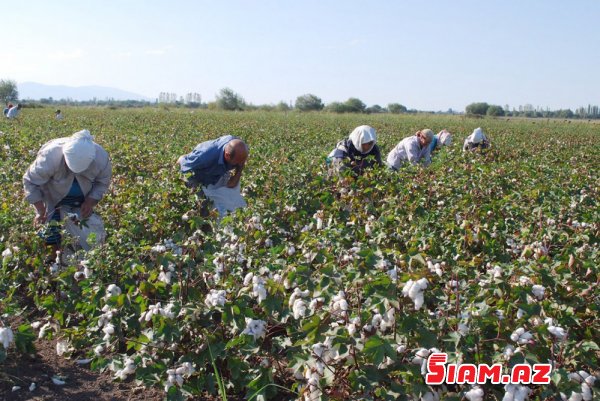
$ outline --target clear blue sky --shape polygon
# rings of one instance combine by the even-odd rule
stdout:
[[[396,102],[421,110],[462,110],[471,102],[480,101],[512,107],[525,104],[556,109],[600,103],[600,1],[511,0],[503,1],[460,0],[399,1],[310,0],[248,1],[62,0],[0,0],[1,26],[4,38],[0,51],[0,78],[72,86],[97,85],[114,87],[154,98],[162,91],[178,93],[199,92],[204,101],[211,101],[222,87],[230,87],[254,105],[289,101],[305,93],[317,94],[325,103],[357,97],[368,105]]]

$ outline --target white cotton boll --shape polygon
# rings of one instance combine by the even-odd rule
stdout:
[[[505,357],[507,360],[509,359],[514,355],[515,349],[512,345],[507,345],[504,350],[503,353]]]
[[[13,255],[12,250],[10,248],[6,248],[2,253],[2,258],[4,259],[8,259],[12,257]]]
[[[467,325],[463,323],[459,323],[457,330],[462,336],[466,336],[469,332],[469,329]]]
[[[532,334],[521,327],[516,330],[512,333],[510,337],[512,341],[514,341],[521,345],[529,343],[532,338],[533,338]]]
[[[73,276],[74,280],[79,281],[84,280],[82,279],[86,278],[85,273],[83,272],[77,271],[79,272],[75,272]]]
[[[10,327],[3,327],[5,328],[0,328],[0,344],[1,342],[5,350],[6,349],[7,349],[14,340],[14,335]]]
[[[418,310],[423,306],[424,302],[424,297],[422,293],[420,293],[415,297],[414,301],[415,309]]]
[[[322,218],[318,217],[316,219],[317,223],[316,228],[318,230],[322,230],[323,226],[323,222]]]
[[[99,345],[94,348],[94,352],[96,356],[100,356],[104,351],[104,347],[101,345]]]
[[[162,253],[166,252],[167,249],[165,245],[159,244],[152,247],[151,250],[152,251],[156,253]]]
[[[288,256],[291,256],[295,254],[296,250],[294,246],[293,245],[289,245],[291,246],[288,246],[287,251],[286,250]]]
[[[106,334],[110,335],[114,334],[115,329],[113,324],[112,323],[108,323],[103,329],[102,331]]]
[[[466,393],[465,392],[465,397],[470,401],[481,401],[483,400],[484,390],[479,387],[475,387]]]
[[[543,286],[539,285],[533,285],[532,287],[532,291],[534,295],[538,300],[542,300],[544,297],[545,289]]]
[[[56,345],[56,349],[57,355],[61,356],[66,352],[68,352],[69,345],[68,344],[66,341],[58,341]]]
[[[560,341],[565,340],[567,336],[566,331],[565,329],[557,326],[552,326],[552,325],[548,327],[548,331]]]
[[[11,390],[13,392],[15,392],[21,389],[21,387],[19,386],[13,386]]]
[[[523,309],[519,308],[517,312],[517,318],[520,319],[525,315],[525,311]]]
[[[371,324],[373,327],[378,328],[380,325],[383,319],[382,315],[378,313],[373,316]]]
[[[110,284],[107,288],[106,290],[110,297],[111,296],[117,296],[121,294],[122,292],[120,288],[116,285],[114,284]]]
[[[293,311],[294,319],[298,320],[306,315],[306,306],[305,302],[301,299],[296,299],[294,302],[292,309]]]
[[[165,283],[166,284],[170,284],[171,282],[172,274],[169,270],[169,272],[160,272],[159,277],[158,275],[158,280]]]
[[[372,234],[372,226],[368,221],[365,225],[365,232],[367,236],[371,236]]]
[[[403,344],[399,344],[396,349],[396,352],[399,353],[403,353],[405,352],[407,347]]]
[[[244,279],[243,284],[245,286],[249,285],[250,283],[251,282],[252,282],[254,275],[252,272],[248,272],[250,273],[247,273]]]
[[[51,328],[51,324],[48,322],[42,326],[38,335],[38,338],[41,339],[44,337],[45,337],[46,331]]]
[[[394,267],[388,271],[387,270],[387,274],[393,282],[397,282],[398,278],[398,272],[396,267]]]
[[[32,382],[29,387],[29,391],[32,392],[36,389],[36,383],[34,382]]]

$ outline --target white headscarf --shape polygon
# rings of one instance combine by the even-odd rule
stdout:
[[[446,130],[444,129],[438,133],[438,139],[439,143],[443,146],[450,146],[452,143],[452,134]]]
[[[483,142],[484,138],[484,134],[481,128],[479,127],[475,129],[471,135],[472,137],[472,143],[477,144]]]
[[[70,170],[76,173],[80,173],[88,168],[95,158],[96,151],[92,136],[89,131],[84,129],[84,130],[77,132],[70,137],[63,146],[63,153],[66,163]]]
[[[350,135],[349,138],[356,149],[360,152],[364,154],[370,152],[376,144],[376,132],[374,128],[365,124],[354,129]],[[363,152],[361,145],[369,142],[373,142],[373,145],[368,150]]]

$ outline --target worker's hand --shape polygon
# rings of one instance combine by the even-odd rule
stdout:
[[[35,207],[36,211],[36,215],[34,219],[34,227],[38,227],[46,223],[47,218],[45,205],[44,205],[43,201],[37,201],[33,206]]]
[[[95,206],[98,202],[98,201],[87,196],[85,200],[82,204],[80,209],[81,211],[81,215],[82,219],[88,218],[92,213]]]
[[[47,217],[45,211],[41,213],[42,214],[36,213],[34,220],[34,227],[39,227],[45,224],[47,219]]]

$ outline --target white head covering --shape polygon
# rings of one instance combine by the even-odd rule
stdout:
[[[63,153],[66,163],[70,170],[76,173],[80,173],[88,168],[95,158],[96,151],[92,136],[89,131],[84,129],[84,130],[77,132],[70,137],[63,146]]]
[[[472,137],[472,143],[477,144],[481,143],[484,139],[484,135],[482,129],[479,127],[475,129],[471,135]]]
[[[452,134],[446,130],[444,129],[438,133],[438,139],[439,143],[443,146],[450,146],[452,143]]]
[[[371,151],[376,142],[376,132],[374,128],[365,124],[354,129],[350,135],[349,138],[356,149],[363,154]],[[369,142],[373,142],[373,146],[364,153],[361,145]]]

